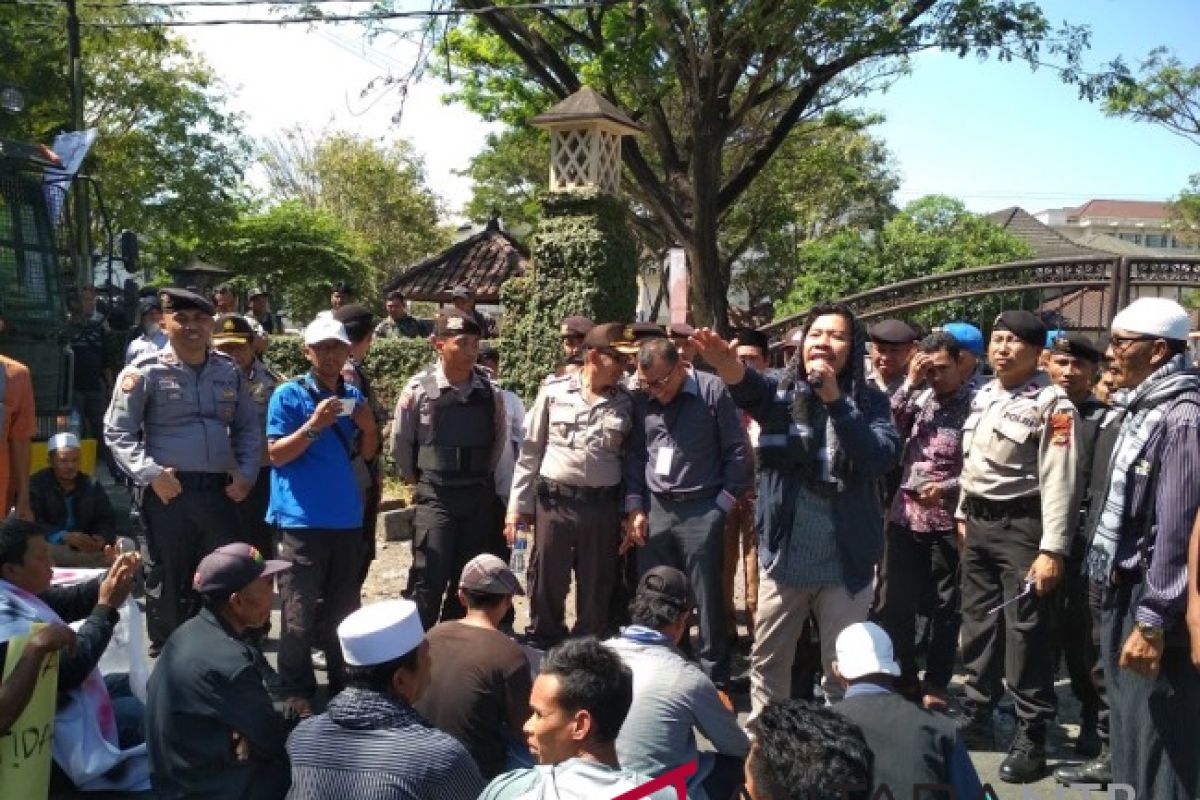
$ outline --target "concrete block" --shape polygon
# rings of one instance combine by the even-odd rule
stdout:
[[[384,540],[390,542],[401,541],[410,541],[413,536],[413,520],[416,508],[406,507],[385,512],[380,515],[380,520],[384,527]]]

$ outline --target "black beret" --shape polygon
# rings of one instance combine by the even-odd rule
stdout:
[[[214,314],[214,306],[210,301],[201,295],[186,289],[174,288],[161,289],[158,296],[164,313],[170,313],[190,309],[200,310],[210,315]]]
[[[435,319],[435,332],[437,336],[448,336],[469,335],[482,336],[482,330],[474,317],[463,313],[454,307],[439,312]]]
[[[1075,333],[1062,333],[1056,339],[1052,348],[1054,352],[1065,354],[1094,363],[1099,363],[1103,361],[1104,355],[1091,339],[1081,334]]]
[[[743,328],[735,331],[734,337],[739,345],[749,346],[758,348],[764,355],[768,352],[769,346],[769,339],[765,334],[755,329],[749,328]]]
[[[373,320],[373,314],[368,308],[360,304],[355,303],[344,305],[333,312],[333,317],[338,321],[347,324],[356,322],[366,324],[370,324]]]
[[[911,344],[919,338],[916,331],[908,324],[898,319],[887,319],[876,324],[869,329],[869,337],[872,341],[889,344]]]
[[[1047,329],[1042,320],[1032,312],[1023,310],[1011,310],[1002,312],[995,318],[993,330],[1006,330],[1025,342],[1040,349],[1044,348],[1046,339]]]

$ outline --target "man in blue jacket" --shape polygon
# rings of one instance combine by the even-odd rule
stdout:
[[[896,464],[899,444],[886,397],[863,378],[866,333],[848,308],[839,304],[822,304],[810,310],[796,358],[779,375],[765,376],[741,365],[733,345],[707,329],[693,334],[701,354],[728,386],[735,403],[759,421],[758,525],[760,574],[758,615],[751,659],[752,719],[769,703],[788,700],[796,645],[810,611],[814,612],[821,632],[825,695],[837,700],[842,694],[831,669],[836,638],[847,625],[866,620],[872,599],[874,570],[882,551],[882,515],[876,483]]]

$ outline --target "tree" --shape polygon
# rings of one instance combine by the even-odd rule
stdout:
[[[220,237],[245,205],[240,180],[250,152],[238,116],[224,109],[224,89],[206,63],[191,51],[183,39],[159,28],[84,28],[82,43],[86,126],[98,129],[97,141],[84,171],[100,181],[112,226],[138,231],[146,267],[161,272]],[[57,132],[71,129],[67,70],[65,10],[52,4],[0,4],[0,64],[4,64],[3,80],[20,86],[27,97],[27,111],[17,117],[0,117],[0,135],[49,143]],[[145,6],[119,5],[100,7],[84,4],[79,11],[83,23],[129,23],[163,19],[166,12]]]
[[[1087,32],[1067,25],[1055,33],[1036,4],[1005,0],[914,0],[901,4],[871,0],[828,0],[821,2],[666,0],[590,4],[580,9],[494,7],[494,0],[457,0],[455,8],[485,10],[454,26],[444,41],[447,57],[461,68],[442,74],[458,82],[456,97],[487,118],[519,124],[587,83],[648,126],[647,139],[627,138],[623,152],[628,184],[640,211],[654,217],[687,252],[692,266],[696,321],[727,329],[727,298],[732,265],[720,246],[720,229],[731,208],[757,181],[797,126],[895,76],[908,55],[930,48],[1035,61],[1044,53],[1053,53],[1075,65]]]
[[[1136,79],[1123,60],[1119,58],[1110,63],[1107,70],[1085,81],[1083,87],[1085,94],[1102,97],[1105,113],[1111,116],[1122,116],[1158,125],[1200,146],[1200,64],[1188,66],[1165,48],[1155,48],[1142,60]],[[1189,177],[1189,186],[1171,203],[1172,221],[1177,224],[1181,239],[1200,243],[1200,172]]]
[[[371,268],[351,280],[366,297],[373,297],[380,284],[449,243],[449,233],[438,226],[439,200],[425,183],[424,164],[404,139],[385,145],[344,133],[329,133],[317,138],[299,129],[291,129],[283,138],[268,142],[263,157],[272,198],[296,201],[331,214],[364,244],[363,258]]]
[[[533,229],[541,215],[539,197],[548,185],[549,148],[548,137],[543,131],[527,126],[519,126],[488,135],[484,149],[472,158],[468,167],[460,173],[472,179],[472,195],[462,213],[477,223],[487,222],[494,214],[500,213],[508,229]]]
[[[849,230],[800,245],[799,258],[805,268],[788,297],[778,310],[780,317],[803,312],[817,302],[834,299],[899,281],[976,266],[1004,263],[1032,257],[1034,253],[1028,245],[989,220],[969,212],[961,201],[936,194],[913,201],[883,227],[875,237]],[[934,309],[929,316],[945,316],[948,309]],[[965,311],[956,308],[953,316],[962,316]]]
[[[224,263],[237,265],[239,282],[266,287],[292,319],[308,319],[327,306],[328,295],[323,289],[327,284],[343,280],[353,281],[369,269],[364,257],[367,246],[327,211],[310,208],[298,201],[286,201],[263,212],[245,215],[233,224],[227,236],[213,248],[213,255]]]

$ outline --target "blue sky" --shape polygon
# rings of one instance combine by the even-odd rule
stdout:
[[[1078,204],[1090,198],[1166,199],[1182,189],[1189,174],[1200,171],[1200,148],[1156,126],[1105,117],[1097,106],[1084,102],[1049,69],[1031,72],[1025,64],[988,62],[931,52],[915,59],[912,74],[901,78],[888,92],[866,98],[861,104],[888,117],[876,131],[886,142],[904,179],[897,200],[902,203],[928,193],[956,195],[978,212],[1019,204],[1029,211]],[[398,128],[389,121],[396,105],[388,98],[373,105],[358,96],[369,80],[389,70],[401,71],[412,51],[404,47],[363,43],[353,25],[309,31],[301,26],[283,28],[242,26],[182,29],[234,89],[232,101],[256,137],[271,135],[290,125],[328,126],[382,139],[406,136],[426,159],[430,182],[453,214],[469,196],[469,181],[455,175],[480,148],[489,127],[464,109],[441,105],[444,87],[428,80],[414,88]],[[1187,64],[1200,62],[1200,0],[1042,0],[1049,19],[1091,24],[1094,40],[1085,62],[1095,67],[1120,54],[1132,63],[1158,44],[1173,48]],[[209,13],[229,18],[239,12],[225,7]],[[262,9],[246,9],[246,16],[259,16]]]
[[[876,131],[886,141],[903,175],[900,203],[931,192],[961,197],[974,211],[990,211],[1017,204],[1032,212],[1048,207],[1074,205],[1091,198],[1164,199],[1180,191],[1191,173],[1200,172],[1200,146],[1149,124],[1105,117],[1098,106],[1084,101],[1050,69],[1030,70],[1026,64],[958,59],[950,54],[926,53],[914,61],[912,74],[900,79],[886,94],[868,99],[863,105],[888,117]],[[1051,20],[1090,24],[1093,34],[1091,50],[1085,55],[1086,63],[1095,67],[1122,53],[1131,64],[1157,45],[1169,46],[1188,64],[1200,63],[1200,3],[1195,0],[1045,0],[1041,5]]]

